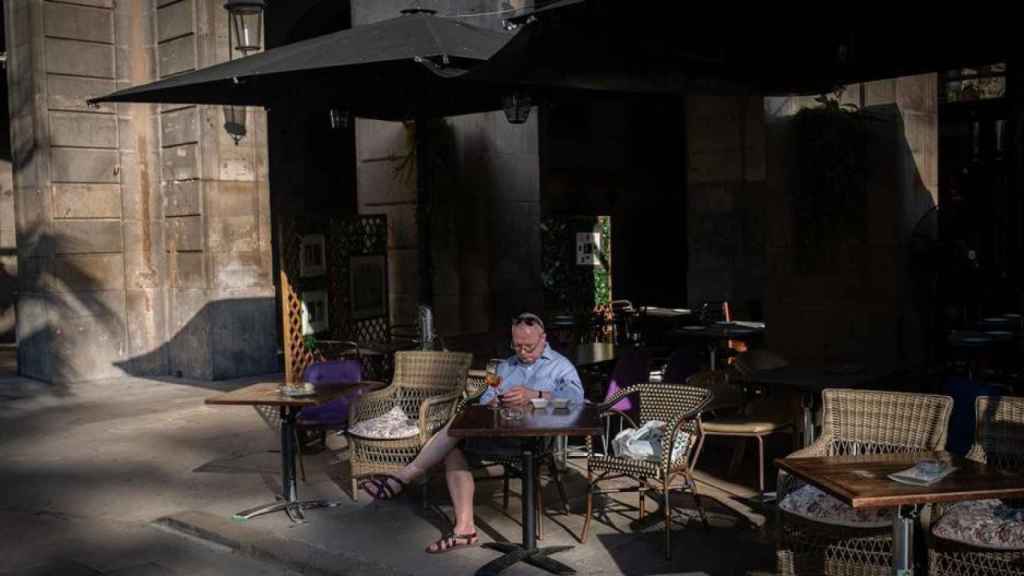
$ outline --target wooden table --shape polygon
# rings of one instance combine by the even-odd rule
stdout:
[[[893,507],[897,509],[893,517],[893,566],[895,576],[913,576],[913,534],[914,522],[922,504],[993,498],[1024,498],[1024,475],[985,465],[945,452],[925,452],[913,454],[895,454],[776,459],[779,468],[830,494],[854,508]],[[888,478],[889,474],[908,468],[924,458],[944,461],[958,469],[934,484],[927,486],[916,486],[899,483]]]
[[[335,506],[336,502],[321,500],[298,501],[296,474],[296,453],[297,448],[295,427],[297,415],[302,408],[317,406],[355,391],[358,387],[377,388],[383,386],[382,382],[357,382],[318,388],[315,393],[305,396],[288,396],[283,393],[281,382],[263,382],[206,398],[204,403],[212,405],[270,406],[279,408],[281,423],[280,431],[282,483],[282,493],[275,502],[259,506],[236,513],[234,519],[245,520],[271,512],[284,511],[292,521],[297,523],[304,521],[302,510]]]
[[[536,547],[535,483],[534,454],[540,450],[538,443],[541,438],[563,435],[592,435],[601,434],[603,430],[599,417],[600,413],[596,405],[584,404],[561,410],[554,409],[550,405],[543,409],[524,408],[524,417],[517,421],[502,418],[497,410],[484,406],[468,406],[449,426],[449,435],[458,438],[480,437],[499,438],[524,438],[521,455],[524,477],[522,481],[523,502],[522,507],[522,544],[496,542],[484,544],[485,547],[504,552],[503,556],[481,567],[476,574],[480,576],[495,575],[518,562],[523,561],[553,574],[575,574],[573,569],[549,557],[549,555],[573,548],[569,546],[557,546],[541,548]]]

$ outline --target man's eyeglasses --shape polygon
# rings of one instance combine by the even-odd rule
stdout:
[[[513,350],[520,353],[528,354],[532,354],[539,346],[540,342],[539,341],[529,345],[525,344],[516,344],[514,343],[509,347]]]

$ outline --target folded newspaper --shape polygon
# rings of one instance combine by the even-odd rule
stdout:
[[[889,475],[888,477],[895,481],[907,484],[918,485],[930,485],[940,480],[957,469],[948,463],[932,461],[923,461],[917,463],[912,467]]]

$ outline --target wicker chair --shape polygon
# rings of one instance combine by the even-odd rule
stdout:
[[[822,435],[812,444],[791,454],[790,458],[828,456],[850,454],[895,453],[942,450],[946,443],[948,421],[953,401],[948,396],[850,389],[828,389],[823,391]],[[815,521],[787,512],[785,498],[801,486],[796,479],[780,470],[777,485],[780,513],[780,532],[777,553],[778,573],[782,575],[802,574],[869,575],[889,576],[892,572],[891,561],[892,527],[884,522],[876,527],[856,527]]]
[[[374,474],[394,474],[414,459],[426,442],[450,420],[463,393],[472,356],[466,353],[426,351],[400,351],[395,353],[395,370],[392,382],[388,387],[365,395],[351,406],[349,420],[349,439],[351,448],[352,488],[355,495],[360,478]],[[352,433],[351,428],[360,422],[384,415],[397,405],[408,415],[417,415],[418,436],[401,439],[382,439],[365,437]]]
[[[645,492],[650,489],[648,480],[656,481],[664,499],[666,559],[671,558],[671,508],[669,499],[672,482],[678,475],[683,481],[683,489],[692,492],[703,523],[707,527],[707,519],[689,465],[690,456],[701,437],[700,413],[711,400],[712,394],[708,389],[670,383],[639,383],[621,390],[601,404],[602,416],[619,415],[635,428],[650,420],[659,420],[667,423],[662,441],[660,461],[641,460],[611,455],[594,454],[592,437],[586,439],[588,478],[587,511],[580,542],[586,543],[593,514],[593,495],[634,491],[639,493],[639,516],[641,521],[645,514]],[[639,422],[635,422],[626,414],[612,409],[621,399],[631,395],[637,395],[640,407]],[[597,488],[601,481],[630,476],[638,482],[637,487],[602,491]],[[689,434],[690,438],[685,451],[673,461],[672,448],[680,434]]]
[[[976,399],[977,424],[974,445],[966,457],[970,459],[1019,472],[1024,468],[1024,398],[1018,397],[981,396]],[[952,576],[989,574],[1003,576],[1024,576],[1024,546],[1016,550],[999,550],[972,546],[938,537],[932,534],[929,539],[929,574],[941,576]],[[943,514],[954,509],[957,505],[937,505],[933,513],[933,527],[937,528]]]

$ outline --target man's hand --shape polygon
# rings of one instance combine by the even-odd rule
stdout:
[[[501,400],[502,406],[509,406],[513,407],[526,405],[529,401],[529,399],[536,396],[536,392],[520,386],[516,386],[504,392]]]

